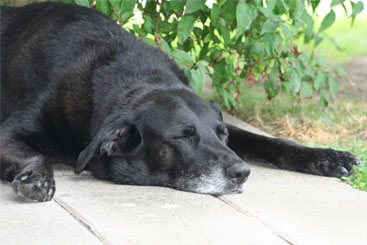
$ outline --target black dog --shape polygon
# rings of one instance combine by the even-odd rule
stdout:
[[[242,159],[273,163],[280,168],[326,176],[343,176],[352,173],[352,166],[360,164],[358,158],[349,153],[326,149],[308,148],[287,140],[265,137],[250,133],[222,122],[221,114],[216,104],[204,102],[188,85],[188,81],[182,70],[160,50],[142,42],[100,12],[79,6],[50,3],[43,3],[19,8],[1,7],[1,179],[11,181],[16,193],[29,199],[48,202],[55,192],[52,164],[60,162],[73,165],[77,174],[87,167],[96,177],[122,184],[165,186],[187,191],[219,195],[239,192],[251,171]]]

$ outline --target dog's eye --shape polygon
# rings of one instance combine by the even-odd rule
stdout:
[[[184,136],[190,137],[195,135],[196,134],[196,130],[194,126],[189,126],[185,128],[183,134],[184,132]]]
[[[182,133],[179,134],[179,135],[172,137],[175,139],[179,140],[186,139],[193,140],[197,140],[199,138],[197,134],[196,128],[193,126],[187,126],[187,127],[183,129]]]

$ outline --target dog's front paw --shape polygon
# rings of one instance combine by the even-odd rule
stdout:
[[[37,201],[42,202],[51,200],[55,192],[55,182],[53,178],[38,172],[31,171],[27,171],[21,173],[16,176],[12,182],[12,187],[15,193],[29,200]]]
[[[360,159],[349,152],[333,150],[334,149],[319,149],[322,150],[319,158],[315,161],[312,161],[312,166],[314,174],[326,176],[337,177],[348,176],[354,173],[353,165],[360,166]]]

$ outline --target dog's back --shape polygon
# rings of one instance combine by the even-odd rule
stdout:
[[[66,76],[72,76],[72,73],[83,73],[83,69],[87,72],[91,70],[89,66],[98,56],[101,52],[90,52],[83,54],[91,46],[96,45],[93,41],[93,37],[87,36],[82,29],[89,30],[93,28],[98,38],[103,37],[103,26],[110,25],[112,20],[97,11],[85,11],[84,7],[50,3],[42,3],[19,8],[1,7],[1,121],[3,121],[12,113],[35,103],[40,98],[34,94],[39,94],[53,86],[63,86],[55,84],[63,80],[78,80],[76,79],[67,79]],[[86,47],[88,38],[90,46]],[[96,26],[95,22],[101,24]],[[72,43],[75,45],[65,45]]]
[[[79,87],[90,88],[97,84],[97,90],[104,94],[116,91],[117,85],[120,92],[126,87],[130,87],[115,81],[118,76],[123,77],[127,74],[135,73],[140,75],[142,70],[171,74],[175,79],[168,79],[167,83],[178,81],[188,84],[187,78],[174,62],[169,59],[165,54],[156,48],[145,44],[123,29],[112,20],[98,11],[79,6],[53,3],[42,3],[19,8],[2,8],[2,24],[1,81],[2,85],[1,104],[2,122],[12,113],[36,102],[43,91],[48,90],[45,94],[51,95],[55,91],[62,91],[71,90],[75,92],[72,97],[82,98],[93,91],[77,91]],[[107,70],[103,72],[103,82],[94,83],[92,79],[96,79],[95,70],[105,66]],[[65,95],[53,95],[60,100],[73,101],[73,98],[61,98]],[[118,63],[119,67],[113,67],[112,62]],[[88,83],[88,86],[81,86],[82,83]],[[117,70],[119,74],[115,74]]]

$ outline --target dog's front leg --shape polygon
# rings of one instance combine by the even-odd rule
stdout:
[[[339,151],[331,149],[313,148],[304,146],[292,141],[284,139],[267,137],[249,132],[236,127],[232,125],[226,124],[229,132],[229,147],[245,160],[272,163],[280,168],[295,171],[309,173],[317,175],[337,177],[347,176],[353,173],[353,165],[360,165],[360,160],[349,152]]]
[[[13,189],[15,193],[27,199],[38,201],[50,201],[55,192],[55,182],[53,176],[53,171],[51,161],[45,156],[39,153],[26,144],[26,139],[32,140],[32,136],[27,133],[23,134],[12,127],[2,125],[0,133],[0,177],[4,180],[11,181]]]

